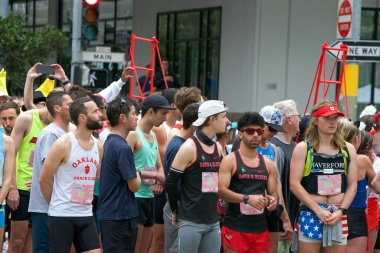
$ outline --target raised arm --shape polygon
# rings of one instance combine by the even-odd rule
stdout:
[[[101,96],[105,99],[107,103],[108,103],[114,100],[119,94],[121,90],[123,85],[130,79],[128,78],[133,78],[133,68],[129,67],[126,67],[123,71],[121,77],[118,81],[112,83],[107,87],[98,93]]]
[[[33,102],[33,84],[35,79],[42,75],[41,73],[37,73],[37,66],[42,64],[40,63],[36,63],[32,68],[31,67],[27,73],[27,76],[24,88],[24,95],[23,99],[24,101],[24,105],[27,110],[33,109],[37,108],[36,107]]]
[[[50,75],[50,77],[55,79],[56,80],[60,81],[62,84],[63,89],[64,89],[67,93],[71,86],[71,85],[70,81],[66,75],[65,72],[62,67],[58,64],[54,64],[50,65],[53,66],[55,70],[55,74],[54,75]]]

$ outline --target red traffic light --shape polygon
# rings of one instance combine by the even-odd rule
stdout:
[[[100,0],[84,0],[84,3],[91,6],[94,6],[99,4]]]

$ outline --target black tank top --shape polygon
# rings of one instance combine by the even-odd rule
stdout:
[[[329,155],[317,152],[311,148],[309,143],[307,142],[308,148],[304,172],[301,184],[309,194],[324,195],[328,195],[328,196],[346,192],[347,184],[347,172],[350,161],[347,147],[340,149],[338,153],[334,155]]]
[[[195,144],[196,148],[197,157],[194,163],[187,167],[181,178],[181,198],[179,210],[179,218],[182,219],[201,224],[212,224],[218,222],[217,210],[216,206],[218,186],[218,174],[221,158],[218,152],[217,144],[214,145],[214,150],[211,154],[204,151],[197,137],[191,137]]]
[[[253,195],[264,195],[266,190],[269,173],[262,155],[258,154],[259,160],[258,166],[254,167],[248,167],[242,160],[238,149],[234,153],[236,161],[236,168],[231,180],[229,189],[234,192],[242,194]],[[242,214],[242,210],[241,210],[243,203],[229,203],[226,217],[225,217],[223,225],[236,231],[250,233],[261,233],[267,231],[267,225],[264,213],[251,215]]]

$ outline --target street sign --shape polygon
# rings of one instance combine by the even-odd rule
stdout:
[[[353,15],[352,9],[352,5],[351,0],[340,0],[338,6],[338,11],[337,32],[337,38],[351,38],[352,36],[352,13]]]
[[[363,61],[372,62],[380,62],[380,41],[335,41],[334,43],[330,45],[330,47],[339,48],[342,44],[346,44],[348,47],[347,57],[347,61],[354,61],[365,62]],[[338,51],[334,50],[332,50],[327,52],[335,58],[337,55]],[[339,60],[342,60],[342,52],[338,57]]]
[[[114,63],[121,62],[125,62],[125,54],[123,53],[107,53],[93,52],[89,52],[85,51],[83,52],[82,53],[82,60],[86,62],[116,62]]]

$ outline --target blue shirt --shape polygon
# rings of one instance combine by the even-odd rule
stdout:
[[[165,176],[167,176],[168,175],[173,162],[176,155],[178,151],[181,146],[186,140],[181,137],[177,136],[174,136],[168,145],[166,151],[164,159],[164,168]]]
[[[127,180],[137,178],[136,169],[132,150],[125,139],[118,135],[114,134],[110,134],[104,144],[104,151],[101,166],[99,193],[98,208],[97,215],[100,220],[126,220],[134,218],[138,216],[138,211],[134,193],[129,190]]]
[[[164,172],[166,177],[169,175],[170,169],[177,153],[181,146],[186,140],[181,137],[175,135],[168,145],[167,148],[164,159]],[[177,187],[177,199],[180,200],[180,193],[181,189],[180,186],[180,182],[178,182]]]

